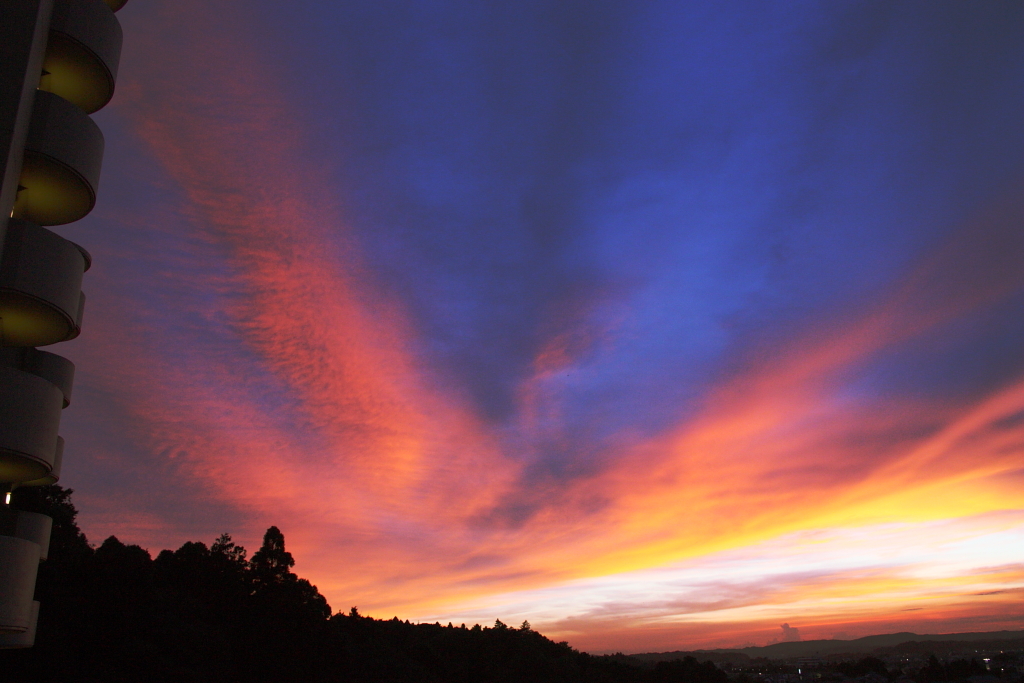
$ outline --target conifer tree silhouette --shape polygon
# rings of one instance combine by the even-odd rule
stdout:
[[[283,534],[276,526],[271,526],[265,533],[262,546],[253,556],[249,564],[255,583],[259,586],[265,586],[284,583],[297,577],[290,571],[295,563],[293,556],[285,550],[285,542]]]

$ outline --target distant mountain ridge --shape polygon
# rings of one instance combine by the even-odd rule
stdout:
[[[879,648],[892,647],[910,642],[965,642],[1011,640],[1024,640],[1024,630],[1016,631],[978,632],[943,634],[917,634],[909,632],[875,635],[849,640],[820,640],[785,642],[758,647],[753,647],[637,654],[632,656],[641,660],[652,661],[680,658],[687,655],[699,658],[730,660],[729,655],[744,655],[751,658],[785,659],[803,657],[815,657],[848,653],[869,653]]]

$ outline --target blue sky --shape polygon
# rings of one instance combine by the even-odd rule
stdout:
[[[1019,552],[969,567],[939,548],[944,528],[968,538],[1019,532],[1024,449],[1019,416],[1024,408],[1023,129],[1024,9],[1012,2],[713,2],[424,2],[272,3],[133,2],[119,14],[126,36],[116,100],[96,116],[108,140],[99,204],[91,216],[62,232],[94,253],[84,333],[65,351],[80,366],[75,405],[65,413],[66,473],[92,540],[112,533],[155,550],[227,531],[251,547],[270,523],[282,527],[300,567],[339,609],[354,603],[375,616],[495,615],[508,604],[579,647],[649,649],[774,638],[782,620],[811,634],[1022,626],[1020,609],[964,597],[995,581],[1010,601],[1023,586]],[[880,581],[864,582],[857,558],[830,549],[813,580],[786,575],[787,599],[741,590],[746,611],[715,616],[678,601],[614,627],[594,615],[607,587],[651,575],[650,592],[717,572],[722,552],[753,587],[765,575],[761,552],[785,555],[805,537],[862,538],[885,525],[879,547],[918,542]],[[923,558],[936,558],[949,572],[879,599]],[[931,601],[907,623],[902,600]],[[629,599],[647,605],[640,579]]]

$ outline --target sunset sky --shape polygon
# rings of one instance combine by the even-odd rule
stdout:
[[[108,141],[97,208],[86,220],[57,229],[94,256],[82,337],[56,349],[78,365],[73,404],[63,415],[64,485],[74,488],[81,526],[94,543],[111,534],[154,552],[227,532],[253,552],[268,525],[280,526],[298,566],[338,610],[429,622],[531,624],[545,635],[591,652],[672,650],[909,631],[933,633],[1024,629],[1024,4],[1007,0],[889,2],[411,1],[132,0],[119,15],[126,36],[115,100],[95,116]]]

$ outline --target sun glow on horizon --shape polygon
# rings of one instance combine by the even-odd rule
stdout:
[[[132,135],[135,164],[156,198],[138,196],[124,177],[124,205],[97,208],[110,236],[96,246],[96,308],[78,351],[82,394],[105,398],[79,409],[101,416],[78,430],[95,481],[124,473],[133,484],[111,491],[76,485],[90,538],[113,533],[154,550],[226,531],[250,548],[271,523],[285,533],[299,573],[317,585],[335,608],[426,621],[530,623],[546,635],[589,651],[634,651],[767,642],[785,622],[809,639],[898,629],[975,630],[1024,627],[1024,373],[1018,363],[992,370],[976,359],[1011,357],[1024,290],[1024,206],[1015,190],[974,200],[943,224],[921,208],[914,241],[891,227],[909,219],[894,209],[875,225],[855,211],[862,195],[888,210],[883,191],[866,181],[849,192],[822,185],[820,204],[840,206],[833,215],[793,209],[788,241],[760,224],[776,215],[758,193],[788,195],[764,178],[789,178],[790,166],[752,166],[749,140],[731,140],[718,168],[634,169],[632,155],[608,170],[585,154],[562,169],[543,156],[549,131],[528,128],[548,109],[526,110],[504,124],[531,154],[502,142],[489,175],[476,166],[499,124],[433,134],[470,136],[465,149],[420,131],[415,116],[390,100],[358,106],[388,61],[353,62],[373,73],[343,81],[354,112],[320,121],[259,36],[268,28],[231,0],[205,24],[192,19],[212,8],[185,0],[138,10],[152,15],[125,33],[134,51],[110,115]],[[825,237],[844,212],[866,224],[833,251]],[[903,250],[891,263],[865,256],[884,227]],[[571,207],[536,187],[582,185]],[[466,110],[490,111],[501,88],[489,84]],[[789,150],[790,137],[751,133],[769,149]],[[640,86],[660,90],[641,79],[606,93],[609,103]],[[421,86],[411,77],[393,86],[400,101]],[[337,135],[343,158],[331,159],[324,130]],[[506,178],[515,163],[537,164],[529,176]],[[810,272],[798,287],[786,279],[789,268]],[[384,188],[359,183],[374,172],[388,180]],[[558,226],[576,220],[585,227],[564,236]],[[627,136],[616,146],[647,149]],[[575,130],[571,116],[551,129]]]
[[[664,647],[679,649],[720,642],[728,633],[716,632],[715,625],[766,624],[773,630],[782,621],[801,623],[805,639],[829,639],[830,623],[842,622],[847,631],[860,620],[873,625],[881,618],[906,610],[940,612],[976,596],[990,596],[985,607],[1002,606],[1003,616],[990,621],[1002,625],[1020,624],[1019,599],[1024,593],[1024,564],[1017,549],[1024,543],[1024,511],[1016,510],[920,523],[891,523],[855,528],[835,528],[799,531],[757,544],[704,556],[669,566],[574,581],[541,589],[491,597],[485,605],[438,613],[417,614],[418,621],[486,622],[490,618],[526,619],[558,638],[569,638],[585,649],[609,647],[623,630],[679,627],[683,636],[662,635]],[[706,633],[699,637],[685,629],[699,624]]]

